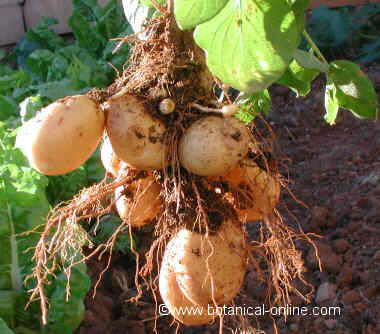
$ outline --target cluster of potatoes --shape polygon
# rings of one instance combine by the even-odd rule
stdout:
[[[208,235],[181,228],[167,244],[159,273],[159,288],[161,296],[173,316],[185,325],[199,325],[212,322],[217,314],[207,312],[209,306],[218,306],[230,303],[240,290],[245,275],[248,256],[244,231],[241,223],[260,219],[265,214],[272,211],[278,200],[280,191],[278,181],[247,158],[251,141],[249,131],[245,125],[234,118],[221,113],[221,115],[208,114],[191,124],[180,140],[178,150],[179,162],[188,172],[228,184],[229,190],[226,198],[236,210],[239,220],[227,219],[216,232]],[[145,176],[128,185],[117,188],[115,192],[116,206],[119,216],[133,227],[141,227],[159,215],[162,208],[161,187],[153,178],[152,171],[165,168],[170,163],[166,160],[168,148],[165,142],[166,124],[147,111],[145,100],[121,91],[100,105],[84,94],[65,98],[52,103],[23,125],[17,136],[16,144],[25,154],[33,168],[45,175],[60,175],[70,172],[79,167],[93,154],[103,138],[101,158],[106,171],[117,179],[126,168],[146,171]],[[193,307],[204,308],[204,313],[178,312],[179,307]],[[168,109],[163,108],[160,113],[165,114]]]

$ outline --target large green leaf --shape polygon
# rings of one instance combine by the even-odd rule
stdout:
[[[283,74],[292,59],[298,43],[299,35],[294,14],[288,3],[284,0],[230,0],[220,13],[207,22],[197,26],[194,35],[197,44],[207,52],[207,63],[212,73],[225,83],[238,90],[250,93],[261,91],[269,86]]]
[[[230,0],[193,0],[191,1],[187,0],[174,0],[174,12],[177,24],[183,30],[187,30],[195,28],[199,24],[203,23],[209,20],[219,13],[227,3]]]
[[[339,107],[350,110],[354,115],[360,118],[375,119],[377,118],[378,106],[377,96],[372,83],[364,73],[360,69],[358,65],[346,60],[339,60],[331,63],[329,72],[328,73],[328,80],[327,89],[330,100],[338,101]],[[335,119],[329,116],[328,123],[333,123]]]

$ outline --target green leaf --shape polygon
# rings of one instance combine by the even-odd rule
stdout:
[[[73,31],[73,33],[80,47],[95,53],[103,48],[107,40],[94,29],[93,24],[90,22],[83,16],[78,12],[74,12],[69,19],[69,24]]]
[[[332,87],[331,92],[333,91],[334,99],[338,101],[340,107],[351,111],[356,116],[360,118],[375,119],[377,118],[378,106],[377,96],[372,83],[364,73],[363,73],[358,65],[349,61],[343,60],[339,60],[331,63],[328,75],[328,86]]]
[[[58,23],[57,19],[43,17],[38,25],[32,28],[27,31],[25,37],[28,41],[32,42],[37,43],[40,48],[46,48],[53,51],[63,47],[65,43],[63,38],[53,31],[48,28]]]
[[[317,77],[320,72],[316,70],[302,67],[295,59],[289,66],[289,67],[281,78],[277,82],[282,85],[288,87],[294,91],[298,96],[307,96],[311,89],[311,82]]]
[[[81,88],[79,89],[73,85],[72,81],[68,79],[63,80],[54,82],[50,82],[36,86],[36,93],[41,96],[45,97],[52,101],[68,96],[89,92],[90,88],[89,87]]]
[[[82,264],[75,267],[71,270],[70,281],[71,290],[69,300],[66,299],[67,276],[63,273],[59,274],[54,281],[54,288],[49,293],[50,312],[49,312],[47,329],[49,333],[64,334],[72,334],[82,321],[84,316],[85,307],[83,301],[89,290],[91,285],[91,281],[89,277],[86,273],[86,266]]]
[[[54,58],[54,54],[50,51],[45,49],[40,49],[35,51],[27,58],[26,63],[30,72],[31,72],[34,79],[42,82],[46,81],[49,69]]]
[[[17,297],[17,292],[13,291],[11,286],[10,288],[0,289],[0,317],[10,326],[13,324],[16,316],[16,311],[15,309]],[[11,283],[11,265],[8,265],[8,269],[2,264],[2,273],[1,271],[2,280],[8,278]],[[5,252],[8,257],[10,256],[10,251],[9,253],[10,246],[8,242],[2,245]],[[2,261],[6,257],[2,254],[0,261]],[[4,241],[1,237],[0,241]],[[4,248],[8,246],[8,249]]]
[[[18,106],[16,102],[11,98],[7,96],[4,96],[0,95],[0,121],[4,121],[6,120],[11,116],[16,116],[18,111]]]
[[[29,75],[25,72],[21,70],[17,71],[15,71],[8,75],[7,75],[0,77],[0,93],[6,94],[8,92],[12,91],[13,89],[23,87],[28,85],[31,83],[31,79]]]
[[[206,1],[202,0],[194,0],[190,1],[186,0],[174,0],[174,12],[176,21],[181,30],[189,30],[195,28],[199,24],[203,23],[209,20],[219,13],[225,6],[229,0],[210,0]]]
[[[129,25],[126,21],[122,10],[117,0],[110,0],[107,4],[101,11],[101,15],[97,19],[96,28],[99,34],[105,37],[107,41],[118,36],[122,32],[126,30]]]
[[[3,319],[0,318],[0,333],[5,334],[14,334],[14,332],[10,330],[6,323],[5,323]]]
[[[330,82],[326,85],[325,94],[325,105],[326,113],[324,118],[328,124],[333,125],[335,124],[335,122],[339,109],[339,102],[337,96],[337,90],[335,86],[335,85]]]
[[[327,72],[329,68],[330,67],[326,64],[322,63],[317,57],[315,57],[313,53],[297,49],[294,54],[294,57],[298,64],[306,69],[318,70],[320,72]]]
[[[123,42],[121,46],[118,45],[118,41],[110,40],[107,44],[103,51],[103,55],[102,58],[113,65],[117,70],[122,71],[125,63],[127,62],[130,50],[130,43],[124,43]],[[132,27],[128,26],[125,31],[118,35],[119,38],[126,36],[133,33]],[[117,50],[114,49],[118,46]]]
[[[14,334],[14,332],[10,330],[6,323],[5,322],[1,317],[0,320],[0,333],[3,334]]]
[[[51,64],[48,69],[46,81],[54,81],[63,80],[67,74],[67,71],[69,64],[68,60],[63,56],[60,54],[54,54],[54,58],[52,59]]]
[[[197,44],[207,52],[207,64],[213,74],[226,84],[241,91],[249,93],[257,92],[266,88],[282,76],[293,57],[294,52],[297,46],[299,37],[294,14],[290,6],[285,1],[271,0],[244,0],[238,1],[230,0],[220,13],[207,22],[197,26],[194,35]]]
[[[107,215],[102,217],[99,224],[92,229],[91,234],[94,235],[91,240],[96,244],[101,244],[108,240],[120,226],[122,222],[118,216],[112,215]],[[129,253],[131,248],[131,244],[133,244],[137,241],[134,238],[131,243],[131,238],[127,230],[126,232],[119,234],[114,246],[113,251],[119,251],[125,254]]]
[[[237,103],[240,105],[240,109],[234,116],[245,123],[249,123],[253,121],[258,114],[268,115],[271,109],[271,97],[268,90],[267,89],[263,90],[263,91],[251,94],[250,95],[244,94],[240,97]]]
[[[300,33],[304,31],[305,25],[305,12],[308,8],[310,3],[310,0],[289,0],[290,3],[295,14],[297,26]]]

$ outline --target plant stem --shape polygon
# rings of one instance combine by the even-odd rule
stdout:
[[[304,36],[307,41],[313,50],[321,60],[323,62],[328,65],[328,61],[327,61],[318,47],[314,42],[311,37],[305,29],[303,32],[303,34]]]

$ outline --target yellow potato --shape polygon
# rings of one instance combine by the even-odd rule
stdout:
[[[161,266],[159,277],[159,288],[160,294],[167,308],[159,311],[169,311],[174,318],[186,326],[198,326],[210,323],[214,320],[213,312],[208,313],[208,307],[205,305],[197,305],[191,302],[181,291],[176,280],[176,275],[165,257]]]
[[[104,115],[96,103],[85,95],[78,95],[58,100],[41,110],[35,117],[24,124],[17,135],[16,144],[24,153],[28,159],[31,166],[41,173],[47,175],[61,175],[72,171],[81,166],[92,154],[96,149],[101,139],[104,128]]]
[[[170,240],[165,251],[165,257],[175,273],[177,282],[180,289],[183,293],[192,303],[200,305],[223,305],[231,302],[240,290],[243,282],[246,271],[247,257],[247,249],[245,243],[245,235],[239,222],[225,221],[217,233],[213,235],[206,236],[186,229],[182,229]]]
[[[134,227],[140,227],[149,223],[158,215],[161,209],[161,202],[160,195],[161,187],[150,175],[145,178],[139,179],[126,187],[123,186],[119,187],[115,190],[116,208],[120,218],[127,221]]]
[[[250,139],[249,132],[245,125],[241,122],[233,118],[224,118],[213,116],[208,116],[197,121],[190,126],[181,138],[179,145],[179,159],[183,167],[192,173],[203,176],[213,176],[224,175],[237,166],[240,160],[244,159],[248,152]]]
[[[121,166],[121,161],[116,155],[114,152],[108,137],[105,137],[102,144],[101,149],[101,159],[104,167],[106,171],[112,175],[113,177],[117,176]]]
[[[280,194],[280,184],[275,178],[252,162],[244,161],[241,167],[236,168],[228,174],[221,178],[222,179],[229,184],[232,195],[232,199],[230,196],[231,203],[236,209],[240,219],[245,222],[247,222],[262,219],[263,216],[273,211],[279,200]]]
[[[155,118],[148,112],[143,99],[127,94],[119,93],[109,99],[105,105],[107,113],[107,132],[114,151],[118,157],[126,163],[130,167],[143,170],[159,169],[163,168],[167,165],[166,156],[166,146],[164,143],[164,136],[166,129],[165,125],[158,119]]]

